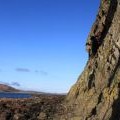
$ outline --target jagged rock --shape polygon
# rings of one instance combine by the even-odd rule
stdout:
[[[11,115],[12,114],[8,111],[7,111],[0,113],[0,120],[6,120],[10,119]]]
[[[63,119],[70,120],[119,120],[120,118],[120,0],[101,0],[101,2],[99,10],[96,21],[95,22],[92,27],[92,29],[88,37],[87,43],[91,41],[91,36],[96,36],[99,32],[99,40],[101,40],[101,45],[97,48],[97,52],[89,59],[87,64],[83,72],[78,79],[76,83],[71,89],[66,98],[65,103],[67,109],[64,115],[62,117],[61,115],[61,120]]]
[[[2,112],[0,115],[1,120],[6,120],[6,112]]]
[[[24,120],[24,115],[20,114],[21,113],[17,113],[13,116],[13,120]]]
[[[37,118],[39,119],[37,120],[46,120],[47,118],[47,117],[46,113],[42,112],[41,112]]]

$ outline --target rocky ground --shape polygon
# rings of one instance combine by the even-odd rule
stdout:
[[[33,97],[32,98],[20,99],[8,99],[4,98],[0,99],[0,120],[53,120],[53,117],[55,113],[60,114],[58,115],[63,114],[63,108],[62,101],[63,101],[65,96],[63,95],[33,95]]]

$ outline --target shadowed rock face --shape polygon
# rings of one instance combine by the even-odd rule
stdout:
[[[66,109],[65,115],[61,116],[61,119],[67,118],[65,119],[70,120],[119,120],[120,118],[120,0],[101,0],[101,2],[98,14],[95,22],[92,27],[92,29],[88,37],[87,43],[88,42],[90,42],[92,36],[100,35],[98,37],[101,42],[100,46],[98,46],[96,53],[89,59],[87,64],[83,72],[78,79],[76,83],[71,89],[67,96],[65,101]]]

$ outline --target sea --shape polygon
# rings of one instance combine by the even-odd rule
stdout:
[[[0,98],[16,98],[14,99],[21,98],[31,98],[32,96],[32,95],[25,93],[14,93],[4,92],[0,92]]]

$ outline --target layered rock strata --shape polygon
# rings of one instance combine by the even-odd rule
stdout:
[[[101,42],[100,46],[98,46],[97,50],[94,56],[90,57],[86,66],[83,72],[78,79],[76,83],[71,89],[68,94],[65,101],[66,108],[66,112],[62,117],[61,115],[61,119],[70,120],[119,120],[120,118],[120,0],[101,0],[99,11],[95,22],[92,27],[92,29],[88,37],[87,43],[91,40],[91,36],[95,36],[98,35],[99,39]]]

